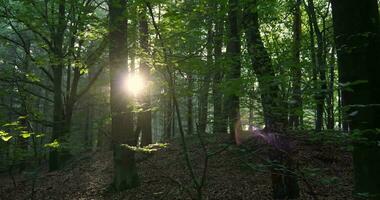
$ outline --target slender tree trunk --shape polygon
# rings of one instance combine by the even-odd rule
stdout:
[[[318,133],[323,129],[323,116],[325,105],[326,93],[327,89],[326,76],[326,66],[327,66],[326,62],[325,47],[323,34],[320,30],[318,23],[317,17],[315,11],[314,0],[308,0],[307,11],[309,18],[309,23],[311,23],[311,28],[313,28],[317,41],[316,64],[316,71],[319,76],[320,85],[318,83],[318,90],[316,96],[316,115],[315,128]]]
[[[253,104],[253,100],[251,99],[250,99],[249,114],[249,130],[250,132],[253,131],[253,124],[252,124],[254,120],[254,114],[253,110],[254,110]]]
[[[150,91],[150,87],[148,87],[146,93],[145,91],[142,98],[143,110],[139,115],[139,124],[141,128],[142,135],[141,136],[141,145],[146,146],[152,143],[152,119],[151,106]],[[147,18],[146,7],[144,6],[142,10],[139,14],[140,15],[139,22],[140,43],[140,47],[142,48],[144,55],[145,53],[145,58],[148,58],[149,52],[149,44],[148,23]],[[145,80],[149,82],[151,79],[150,71],[147,60],[143,58],[140,62],[140,72],[145,78]]]
[[[86,148],[90,149],[92,146],[92,141],[91,134],[92,136],[91,123],[91,106],[89,102],[85,106],[85,113],[84,130],[84,143]]]
[[[172,134],[171,137],[175,137],[176,131],[176,117],[175,106],[173,98],[171,98],[171,104],[172,108],[171,106],[172,114],[171,133]],[[173,87],[175,87],[175,84],[173,84]]]
[[[224,30],[224,19],[223,4],[217,3],[219,4],[214,4],[216,8],[218,15],[215,27],[216,30],[214,40],[214,48],[215,62],[214,66],[213,85],[213,99],[214,113],[213,130],[214,134],[225,133],[227,132],[227,122],[223,122],[223,112],[222,108],[223,102],[221,88],[221,82],[223,78],[223,73],[222,68],[223,70],[222,64],[223,66],[222,57],[223,38]]]
[[[212,56],[213,52],[213,31],[212,29],[213,21],[210,15],[209,17],[208,15],[207,24],[208,29],[207,34],[207,64],[204,77],[202,81],[199,96],[199,124],[198,129],[199,133],[205,133],[207,125],[208,119],[208,101],[211,77],[211,69],[213,65],[213,60]],[[208,2],[208,5],[211,10],[210,2]]]
[[[85,125],[85,143],[88,148],[94,151],[94,147],[96,147],[95,142],[96,141],[97,135],[94,128],[93,123],[96,118],[97,114],[95,110],[95,106],[96,100],[93,99],[96,95],[97,88],[95,87],[89,90],[88,94],[86,94],[87,97],[85,101],[85,110],[86,114]],[[91,68],[90,68],[88,74],[89,72],[88,81],[90,82],[95,76],[95,69]]]
[[[312,87],[314,91],[315,94],[318,89],[317,78],[317,65],[315,49],[315,35],[312,23],[310,18],[309,16],[308,22],[309,30],[309,34],[310,40],[309,38],[310,44],[310,51],[312,70]],[[317,114],[315,109],[315,119]]]
[[[192,135],[194,131],[193,129],[194,125],[193,118],[193,87],[194,83],[193,82],[193,78],[191,74],[192,73],[190,73],[187,78],[188,78],[188,91],[189,93],[187,97],[187,133],[188,135]]]
[[[380,20],[378,8],[378,4],[376,0],[359,1],[353,0],[332,0],[333,22],[340,75],[340,82],[347,86],[342,89],[342,101],[344,108],[349,109],[344,114],[346,119],[348,119],[349,131],[359,134],[367,140],[354,141],[353,161],[354,165],[355,194],[358,199],[380,199],[380,148],[379,143],[380,139],[379,135],[380,121],[380,80],[378,76],[380,75]]]
[[[166,101],[165,104],[164,122],[164,130],[165,138],[168,140],[172,138],[172,122],[173,118],[172,103],[172,99],[169,94],[167,94],[164,100]],[[168,90],[167,92],[169,92]]]
[[[334,117],[335,119],[334,112],[334,92],[335,70],[335,48],[332,48],[330,65],[329,74],[329,86],[328,93],[327,112],[327,129],[333,130],[335,125],[335,122]]]
[[[302,74],[300,62],[301,35],[302,33],[301,24],[302,26],[301,9],[300,11],[301,0],[295,0],[295,4],[293,16],[293,64],[291,69],[292,73],[292,96],[290,104],[290,115],[289,124],[290,128],[294,128],[294,129],[298,128],[301,123],[303,117],[301,89],[301,78]]]
[[[127,37],[126,33],[127,29],[127,20],[125,15],[126,11],[126,0],[109,0],[110,31],[109,32],[109,48],[110,70],[111,94],[110,98],[111,104],[112,130],[111,135],[113,146],[114,173],[113,182],[114,188],[118,191],[138,186],[138,178],[135,160],[135,155],[133,151],[126,147],[122,146],[123,143],[134,147],[136,144],[133,127],[133,116],[131,108],[128,105],[130,99],[124,91],[123,88],[123,82],[125,77],[128,73],[127,62]]]

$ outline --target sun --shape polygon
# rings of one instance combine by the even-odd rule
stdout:
[[[124,81],[124,86],[127,92],[133,95],[133,96],[137,96],[141,94],[144,90],[147,84],[143,77],[139,74],[138,73],[134,73],[128,75],[125,82]]]

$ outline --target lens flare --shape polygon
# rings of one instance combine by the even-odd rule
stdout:
[[[143,77],[137,73],[133,73],[135,74],[129,74],[126,79],[125,84],[126,85],[124,85],[128,93],[132,94],[133,96],[137,96],[141,94],[146,86],[146,83]]]

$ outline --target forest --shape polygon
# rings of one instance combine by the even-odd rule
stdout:
[[[312,200],[331,199],[380,200],[380,77],[380,0],[0,0],[0,200],[97,200],[138,199],[242,200],[289,199]]]

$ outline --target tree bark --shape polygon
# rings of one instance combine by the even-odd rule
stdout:
[[[365,142],[361,141],[355,141],[353,155],[354,166],[355,194],[358,199],[380,199],[380,173],[377,172],[380,168],[380,150],[379,143],[380,139],[378,131],[380,127],[380,80],[378,77],[380,73],[380,27],[378,5],[376,0],[359,1],[351,0],[332,0],[333,19],[333,23],[337,48],[339,69],[339,78],[341,83],[345,86],[342,90],[342,105],[349,110],[343,114],[348,121],[349,131],[354,132],[366,139]]]
[[[257,6],[254,0],[248,6],[245,10],[244,14],[245,30],[249,55],[250,55],[252,67],[257,76],[258,80],[264,116],[265,126],[270,129],[277,130],[283,130],[287,123],[286,115],[284,111],[285,106],[280,94],[279,84],[276,80],[276,76],[271,61],[271,59],[264,45],[259,29],[260,25],[259,26],[258,16],[257,12],[249,12],[250,7]]]
[[[326,76],[326,66],[327,68],[326,60],[324,36],[319,27],[317,17],[315,11],[314,0],[308,0],[307,11],[309,19],[310,26],[313,30],[315,34],[317,40],[316,65],[316,73],[319,78],[320,84],[314,84],[317,86],[316,91],[315,100],[316,98],[316,115],[315,128],[318,133],[323,129],[323,115],[325,107],[326,93],[327,89]]]
[[[241,89],[240,87],[241,67],[240,52],[241,54],[240,33],[240,29],[238,24],[239,6],[239,0],[229,0],[228,15],[228,39],[227,50],[226,54],[228,59],[228,69],[226,73],[226,80],[229,84],[228,87],[230,87],[228,92],[225,94],[224,109],[225,120],[228,124],[229,128],[229,132],[232,139],[235,139],[235,124],[240,117],[240,105],[239,94]]]
[[[127,29],[126,8],[126,0],[109,0],[109,22],[110,26],[109,37],[110,82],[111,84],[111,93],[110,97],[111,105],[112,130],[111,135],[113,146],[114,175],[113,180],[113,187],[118,191],[135,187],[139,184],[135,160],[135,152],[121,145],[126,144],[134,147],[136,144],[133,127],[133,116],[131,108],[128,105],[130,99],[125,93],[123,89],[123,82],[128,72],[127,63],[127,37],[126,33]]]
[[[300,6],[301,4],[301,0],[295,0],[293,15],[293,61],[291,69],[292,75],[292,95],[290,105],[290,110],[289,127],[294,129],[298,128],[301,123],[303,115],[302,105],[301,82],[302,70],[301,72],[300,58],[301,38],[302,30],[301,28],[302,22]]]
[[[223,66],[222,49],[223,45],[224,25],[224,17],[225,19],[224,10],[224,5],[220,3],[215,3],[215,9],[218,13],[216,22],[215,26],[214,47],[215,62],[214,66],[213,83],[212,89],[213,91],[213,100],[214,112],[213,130],[214,134],[225,133],[227,132],[227,122],[223,122],[223,112],[222,108],[223,102],[223,98],[221,90],[221,84],[223,77],[222,64]]]
[[[327,129],[333,130],[335,126],[335,122],[334,107],[334,94],[335,88],[334,90],[335,74],[335,63],[336,65],[335,59],[336,51],[335,53],[335,48],[332,48],[330,63],[329,76],[329,85],[328,92],[327,111]]]
[[[266,128],[265,129],[269,134],[282,133],[285,131],[287,120],[284,103],[281,98],[278,82],[276,82],[276,78],[273,67],[271,63],[271,59],[265,47],[259,31],[260,30],[259,19],[257,11],[257,1],[253,0],[247,3],[243,13],[244,21],[245,33],[247,41],[248,51],[251,57],[252,66],[258,79],[261,96]],[[277,135],[269,145],[282,144],[280,148],[274,147],[270,153],[269,158],[274,165],[272,168],[272,179],[273,199],[295,199],[299,197],[299,189],[297,179],[294,175],[295,166],[292,159],[293,151],[288,141],[280,135]],[[285,166],[286,170],[278,170],[277,165]]]
[[[50,58],[52,65],[53,77],[54,97],[53,102],[53,127],[51,140],[53,143],[56,139],[60,143],[64,142],[63,136],[64,132],[64,126],[65,122],[64,115],[64,109],[62,95],[62,91],[63,71],[64,67],[63,52],[63,48],[64,32],[66,28],[65,10],[65,0],[60,0],[58,7],[58,23],[56,31],[52,35],[52,40],[54,45],[53,54]],[[60,156],[59,152],[57,148],[52,148],[54,149],[50,149],[49,156],[49,170],[52,171],[56,170],[60,168]]]
[[[207,42],[206,46],[207,52],[207,64],[203,80],[202,81],[199,96],[199,122],[198,129],[199,133],[203,134],[205,133],[208,121],[208,101],[210,85],[211,73],[211,69],[213,65],[213,60],[212,56],[213,52],[213,32],[212,28],[213,22],[212,17],[213,16],[209,15],[207,21]],[[209,0],[208,5],[209,9],[211,9],[211,3]]]
[[[188,135],[192,135],[194,132],[194,128],[193,130],[194,125],[193,114],[193,87],[194,83],[193,82],[193,78],[191,74],[192,73],[189,73],[187,78],[188,80],[188,89],[189,93],[187,97],[187,133]]]
[[[139,20],[140,45],[140,46],[145,56],[140,60],[140,71],[143,76],[148,83],[151,79],[150,70],[148,65],[149,45],[148,23],[147,18],[146,7],[144,5],[139,15],[140,15]],[[139,124],[141,128],[141,145],[146,146],[152,143],[152,121],[151,104],[150,93],[150,89],[148,86],[147,90],[143,94],[142,101],[143,107],[143,111],[139,113]]]

